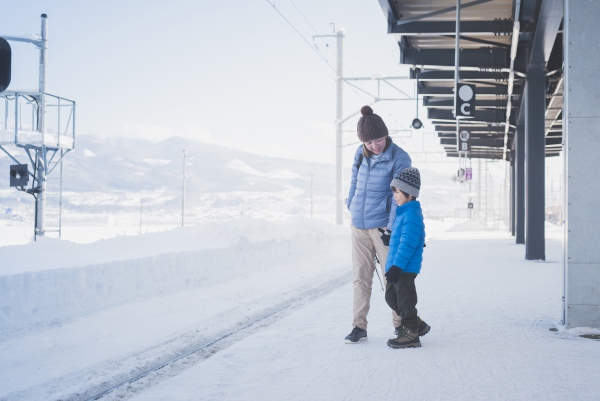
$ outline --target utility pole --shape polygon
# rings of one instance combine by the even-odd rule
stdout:
[[[312,172],[310,173],[311,181],[311,196],[310,211],[311,221],[313,218],[313,177],[314,173]]]
[[[336,100],[336,225],[343,225],[342,177],[342,138],[343,126],[342,117],[343,83],[343,42],[344,34],[342,29],[338,29],[336,33],[337,45],[337,77]]]
[[[0,95],[5,99],[4,118],[4,129],[8,131],[8,100],[14,101],[14,144],[25,151],[32,166],[32,171],[26,171],[34,179],[30,189],[23,190],[33,196],[35,200],[34,240],[39,236],[43,236],[50,232],[58,232],[59,238],[61,234],[62,187],[59,192],[59,221],[57,230],[49,229],[46,222],[47,184],[48,177],[59,163],[61,167],[61,181],[62,179],[62,159],[69,152],[75,149],[75,102],[58,96],[47,94],[47,66],[48,18],[47,14],[41,14],[41,33],[21,36],[1,35],[6,40],[33,44],[39,50],[38,83],[38,92],[5,91]],[[22,129],[23,109],[27,106],[19,101],[25,98],[32,106],[32,118],[31,131],[35,130],[39,134],[39,138],[35,139],[23,134]],[[55,134],[46,138],[48,110],[56,110],[58,126]],[[61,101],[65,102],[62,106],[71,108],[64,132],[61,127]],[[4,151],[17,165],[26,165],[22,163],[6,149],[0,145],[0,149]],[[57,100],[57,104],[47,104],[49,99]],[[57,160],[53,160],[59,151],[61,157]],[[66,143],[61,138],[70,139]],[[49,109],[51,105],[57,109]]]
[[[140,198],[140,216],[139,233],[141,236],[142,232],[142,198]]]
[[[38,110],[39,116],[38,130],[41,134],[42,140],[42,146],[38,148],[36,154],[38,163],[37,176],[40,191],[37,196],[36,205],[37,203],[36,230],[35,228],[36,235],[45,235],[45,213],[47,180],[46,173],[48,166],[45,165],[46,161],[46,151],[44,143],[46,127],[46,115],[45,111],[46,107],[46,85],[47,47],[47,14],[41,14],[41,27],[39,73],[39,82],[40,102]],[[15,120],[15,125],[18,123]]]
[[[345,29],[339,28],[335,31],[335,35],[314,35],[313,39],[317,37],[335,37],[337,46],[336,88],[336,186],[335,184],[336,192],[335,198],[336,214],[336,225],[343,225],[343,210],[342,187],[342,176],[343,122],[343,81],[343,42]]]
[[[185,225],[185,203],[186,181],[186,158],[187,154],[185,150],[184,149],[182,153],[183,165],[183,173],[182,194],[182,205],[181,220],[181,224],[183,228]]]
[[[458,87],[460,79],[459,75],[460,43],[460,14],[461,0],[456,0],[456,13],[455,36],[455,60],[454,83],[454,116],[456,120],[456,135],[457,141],[456,145],[458,150],[459,169],[461,165],[460,155],[461,157],[460,142],[460,120],[458,114]]]

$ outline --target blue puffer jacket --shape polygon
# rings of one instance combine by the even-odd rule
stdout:
[[[393,177],[406,168],[411,167],[411,160],[408,154],[389,139],[391,143],[386,150],[382,153],[380,158],[372,161],[370,167],[368,161],[364,157],[358,170],[356,167],[362,155],[363,145],[359,146],[355,154],[352,170],[352,176],[349,194],[347,201],[348,208],[351,213],[351,221],[353,226],[359,229],[368,229],[384,227],[391,228],[393,222],[396,215],[395,211],[397,206],[390,187]]]
[[[418,274],[420,273],[423,257],[423,247],[425,239],[425,234],[423,218],[421,206],[418,201],[410,201],[397,208],[397,215],[393,224],[389,247],[389,252],[386,263],[386,272],[394,265],[400,268],[404,272]]]

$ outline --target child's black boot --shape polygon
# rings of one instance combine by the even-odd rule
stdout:
[[[397,338],[388,340],[387,345],[392,348],[407,348],[420,347],[421,345],[419,338],[418,329],[409,329],[403,326],[402,326],[399,334]]]
[[[418,329],[418,333],[419,337],[421,337],[427,334],[431,329],[431,327],[419,317],[417,317],[419,324]],[[394,332],[395,336],[400,334],[402,330],[402,326],[397,326],[399,327],[396,327]]]

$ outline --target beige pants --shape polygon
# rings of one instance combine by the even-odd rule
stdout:
[[[370,307],[370,301],[375,270],[375,263],[374,258],[376,253],[380,262],[381,272],[381,278],[385,289],[387,282],[385,278],[385,266],[389,248],[385,246],[380,238],[381,234],[377,228],[364,230],[358,229],[351,225],[352,241],[352,247],[354,298],[354,316],[353,327],[357,326],[363,329],[367,330],[367,317]],[[395,328],[401,325],[401,318],[392,310],[392,320]],[[385,294],[383,291],[381,295],[383,298]]]

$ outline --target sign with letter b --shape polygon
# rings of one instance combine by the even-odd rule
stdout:
[[[471,135],[468,129],[461,128],[459,133],[458,140],[458,151],[463,152],[467,152],[471,150]]]

